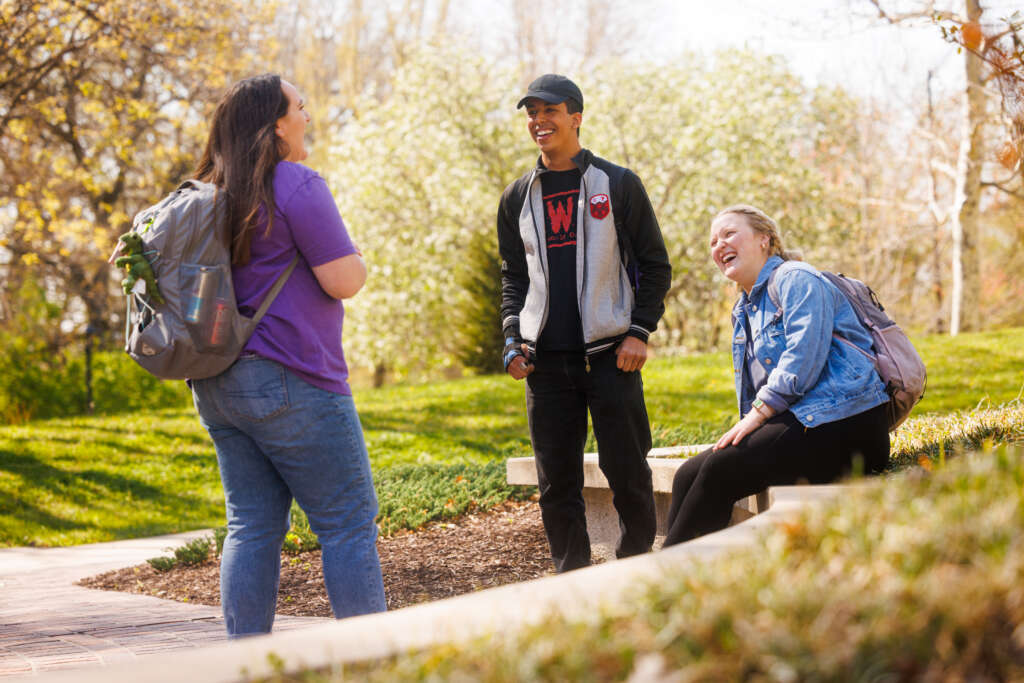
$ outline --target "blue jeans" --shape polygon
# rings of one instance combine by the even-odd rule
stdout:
[[[329,392],[307,383],[275,361],[245,355],[219,376],[191,382],[194,401],[202,423],[214,441],[225,496],[228,532],[221,559],[221,599],[228,635],[238,637],[270,632],[274,621],[283,541],[289,526],[289,513],[293,496],[307,516],[321,544],[325,584],[332,609],[337,619],[387,609],[376,543],[377,502],[361,427],[352,397]]]

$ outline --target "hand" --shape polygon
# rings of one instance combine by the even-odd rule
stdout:
[[[716,451],[731,445],[737,445],[747,436],[752,433],[767,421],[768,417],[755,409],[751,409],[743,418],[720,438],[713,446],[712,450]],[[770,407],[766,406],[762,409],[769,413],[773,412]]]
[[[648,353],[648,348],[646,343],[638,338],[633,336],[626,336],[619,345],[616,350],[617,362],[617,367],[621,370],[628,372],[639,371],[645,363]]]
[[[528,347],[525,343],[521,345],[522,354],[515,357],[509,364],[507,372],[515,379],[519,380],[523,379],[534,371],[535,366],[527,360],[528,352]]]

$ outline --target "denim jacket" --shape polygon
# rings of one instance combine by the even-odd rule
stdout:
[[[872,360],[870,335],[858,321],[852,307],[840,291],[809,264],[771,256],[762,268],[750,294],[742,293],[733,310],[734,331],[732,349],[735,383],[740,414],[745,416],[756,396],[779,413],[790,409],[804,426],[813,427],[861,413],[889,400]],[[767,379],[759,386],[754,387],[745,366],[748,328],[752,336],[753,353],[767,372]],[[767,293],[767,282],[771,273],[783,265],[775,280],[782,309],[781,316]]]

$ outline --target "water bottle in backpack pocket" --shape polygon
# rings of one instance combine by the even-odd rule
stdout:
[[[183,291],[188,292],[185,302],[184,322],[195,347],[199,352],[216,352],[234,343],[234,331],[230,321],[235,303],[230,278],[230,270],[224,264],[210,265],[201,265],[183,263],[180,267],[180,280]]]

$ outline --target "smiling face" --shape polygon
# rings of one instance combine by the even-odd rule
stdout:
[[[552,104],[538,98],[530,98],[526,104],[526,110],[528,130],[532,138],[540,149],[546,166],[550,167],[549,160],[559,163],[572,158],[580,149],[577,130],[582,120],[582,112],[568,114],[566,102]]]
[[[297,162],[303,160],[308,156],[304,143],[305,130],[310,120],[310,115],[305,110],[304,102],[295,87],[286,81],[281,80],[281,87],[289,103],[288,110],[286,114],[277,120],[275,129],[277,134],[286,147],[287,154],[285,157],[285,161]]]
[[[721,272],[728,278],[736,282],[749,294],[769,256],[770,237],[753,229],[744,215],[733,213],[725,213],[717,217],[712,224],[710,234],[710,246],[712,259]]]

